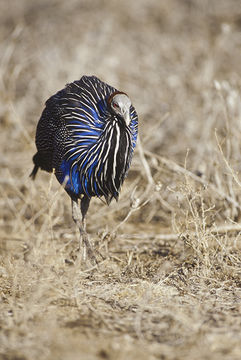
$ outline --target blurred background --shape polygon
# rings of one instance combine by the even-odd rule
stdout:
[[[0,289],[0,358],[6,360],[58,359],[79,360],[81,353],[84,359],[213,359],[240,359],[240,277],[240,272],[241,168],[241,104],[240,100],[241,78],[241,0],[8,0],[0,0]],[[105,259],[98,268],[87,268],[80,258],[73,262],[72,248],[78,244],[79,234],[72,220],[70,199],[53,176],[41,171],[34,182],[29,178],[33,165],[36,126],[47,99],[70,82],[77,80],[84,74],[93,75],[128,94],[139,115],[140,144],[136,149],[131,168],[117,203],[113,201],[109,207],[98,199],[92,199],[87,219],[87,227],[91,240]]]
[[[241,20],[240,1],[236,0],[181,0],[118,1],[92,0],[49,1],[43,0],[0,1],[0,117],[1,175],[4,193],[11,192],[9,182],[10,177],[25,198],[27,190],[32,185],[27,176],[32,168],[32,156],[35,152],[34,138],[37,123],[47,99],[67,83],[79,79],[83,74],[94,75],[124,92],[128,93],[139,115],[140,139],[145,150],[173,161],[183,166],[185,162],[188,169],[208,180],[219,182],[218,186],[225,187],[217,177],[218,171],[222,172],[214,130],[218,131],[225,153],[236,171],[240,171],[240,104],[239,99],[241,64]],[[173,175],[167,174],[157,159],[146,156],[154,182],[162,185],[162,198],[171,203],[173,195],[166,190],[174,181]],[[141,191],[147,178],[146,170],[136,151],[129,179],[135,181]],[[39,173],[33,188],[47,188],[49,179],[48,174]],[[155,209],[156,216],[163,206],[159,204]],[[233,137],[227,145],[227,134]],[[167,207],[160,218],[164,220]],[[27,217],[34,215],[31,209]],[[5,198],[0,205],[7,203]],[[14,199],[16,207],[19,201]]]

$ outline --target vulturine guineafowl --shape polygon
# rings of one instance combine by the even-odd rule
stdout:
[[[93,254],[87,236],[85,220],[91,198],[95,196],[99,198],[103,196],[108,205],[113,198],[118,199],[120,189],[129,169],[137,138],[138,128],[138,116],[129,98],[126,94],[103,82],[94,76],[84,76],[79,80],[69,84],[47,100],[45,108],[37,125],[36,138],[37,153],[33,156],[34,168],[30,176],[34,179],[39,168],[48,172],[54,171],[57,180],[62,184],[72,200],[72,218],[79,228],[81,239],[89,255],[93,258]],[[80,208],[77,204],[80,199]]]

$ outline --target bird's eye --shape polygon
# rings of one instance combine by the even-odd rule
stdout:
[[[117,103],[113,102],[113,107],[118,108],[119,108],[119,105]]]

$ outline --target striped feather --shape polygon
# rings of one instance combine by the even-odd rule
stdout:
[[[43,148],[48,148],[49,154],[52,158],[52,167],[56,168],[56,176],[60,183],[64,182],[66,191],[73,197],[80,197],[82,193],[89,197],[96,196],[104,196],[108,204],[113,197],[117,199],[122,184],[127,174],[136,144],[138,127],[138,117],[133,105],[130,110],[131,122],[128,126],[110,110],[108,100],[117,90],[93,76],[83,76],[80,80],[69,84],[46,102],[45,112],[51,109],[52,126],[55,130],[51,145],[46,139],[38,138],[38,130],[36,141],[39,152],[43,152]],[[43,128],[40,118],[39,127],[39,134]],[[49,124],[49,136],[53,135]],[[44,122],[46,118],[42,115]]]

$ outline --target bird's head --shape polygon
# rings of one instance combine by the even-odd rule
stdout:
[[[118,92],[111,95],[108,102],[112,112],[116,115],[124,119],[125,122],[128,127],[129,125],[131,120],[130,113],[131,102],[129,98],[125,93]]]

